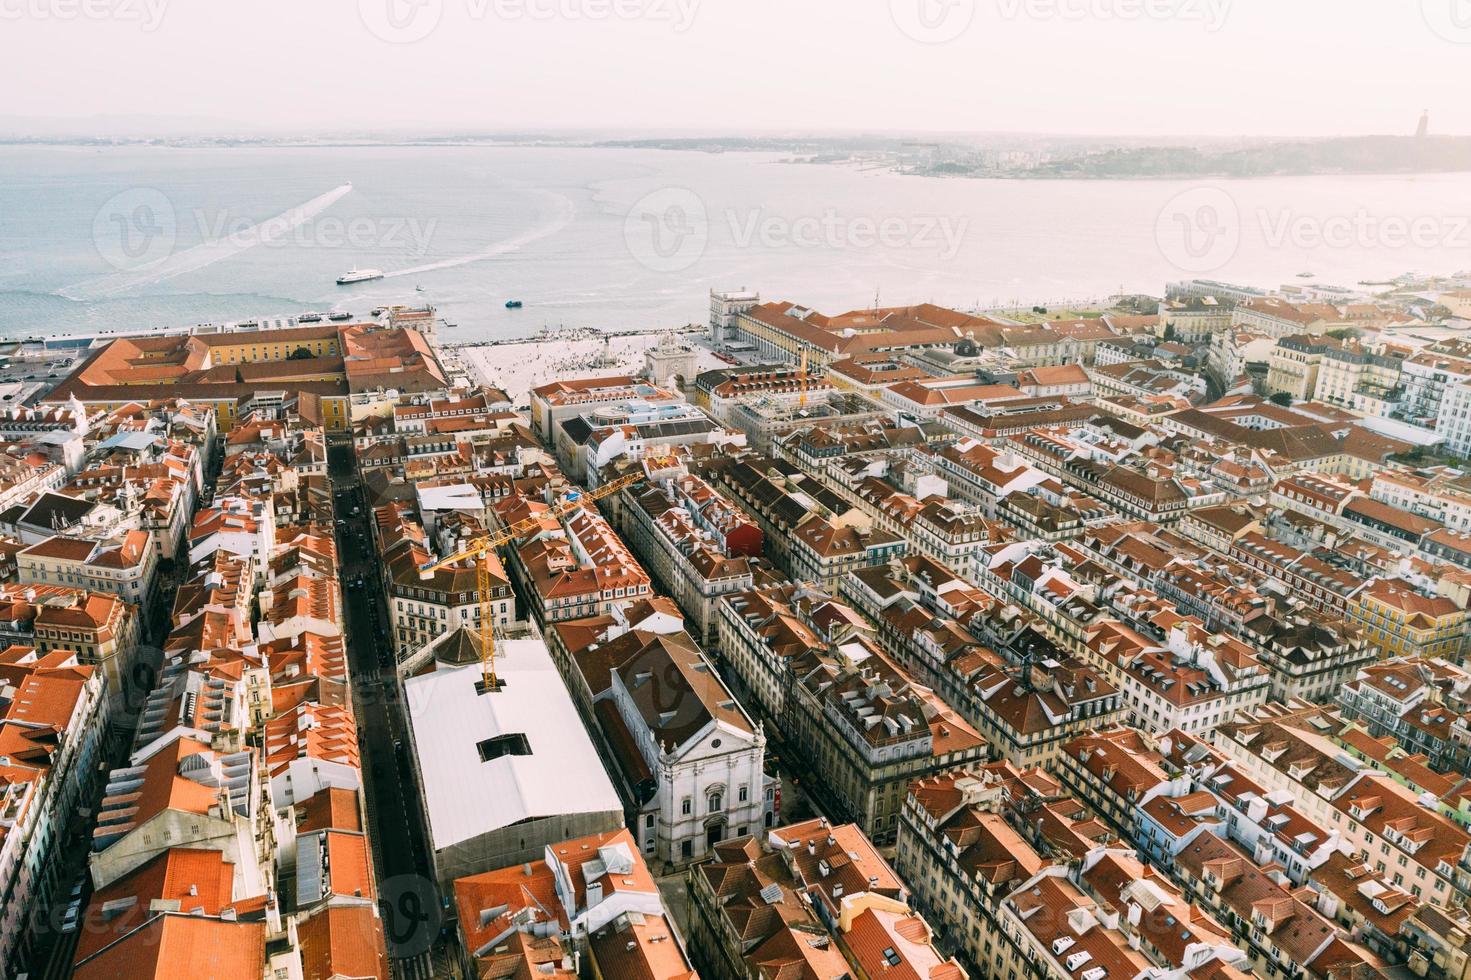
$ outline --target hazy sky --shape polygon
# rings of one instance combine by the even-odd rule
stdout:
[[[721,131],[798,129],[996,131],[1162,134],[1271,135],[1409,132],[1425,107],[1437,132],[1471,133],[1471,0],[0,0],[0,115],[73,118],[96,115],[197,116],[268,128],[415,127],[689,129]]]

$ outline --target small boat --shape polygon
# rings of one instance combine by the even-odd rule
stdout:
[[[337,322],[344,321],[351,319],[352,314],[347,311],[340,311],[329,314],[327,318],[328,320]]]
[[[417,292],[421,292],[425,291],[425,287],[421,284],[415,287]]]
[[[1301,272],[1295,275],[1299,278],[1308,279],[1315,278],[1315,274],[1310,272]]]
[[[381,279],[386,276],[381,270],[373,269],[359,269],[355,266],[351,271],[338,277],[336,281],[338,285],[345,285]]]
[[[519,300],[508,300],[505,304],[506,309],[519,309],[523,307],[523,302]]]
[[[320,322],[323,318],[323,314],[316,312],[306,312],[297,316],[298,323],[315,323]]]

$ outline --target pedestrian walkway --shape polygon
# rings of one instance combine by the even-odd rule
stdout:
[[[445,950],[436,949],[416,956],[391,961],[391,972],[396,980],[441,980],[441,978],[459,978],[459,973],[450,956]]]

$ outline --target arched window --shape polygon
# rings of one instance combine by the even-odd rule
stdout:
[[[723,798],[721,793],[717,791],[709,795],[708,800],[708,810],[713,813],[721,811],[723,803]]]

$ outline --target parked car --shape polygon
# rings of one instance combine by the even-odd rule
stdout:
[[[79,927],[81,916],[81,903],[77,902],[68,906],[63,914],[61,925],[61,930],[64,934],[76,931]]]

